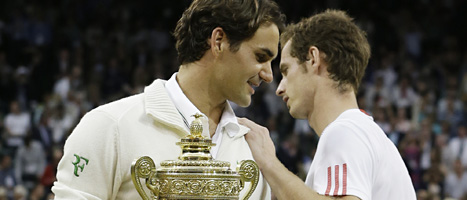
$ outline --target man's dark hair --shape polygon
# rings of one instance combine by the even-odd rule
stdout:
[[[230,50],[234,52],[238,50],[242,42],[252,37],[259,27],[268,23],[276,25],[280,31],[284,28],[285,18],[278,6],[274,1],[270,0],[194,0],[187,10],[186,9],[178,22],[174,32],[174,36],[176,40],[176,48],[178,52],[179,61],[183,64],[190,63],[199,60],[210,47],[207,41],[210,37],[213,30],[217,27],[221,27],[225,32],[230,44]]]

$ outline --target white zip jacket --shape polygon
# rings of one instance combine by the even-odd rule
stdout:
[[[160,162],[167,160],[176,160],[181,153],[181,148],[174,143],[189,134],[188,130],[182,118],[165,89],[165,80],[156,80],[144,89],[144,93],[125,98],[99,107],[91,111],[84,116],[67,140],[64,147],[64,155],[58,166],[57,179],[52,189],[56,199],[141,199],[131,179],[131,165],[134,160],[142,156],[150,156],[156,164],[156,168],[160,167]],[[249,129],[241,125],[239,133],[232,137],[225,132],[217,153],[217,160],[227,161],[231,162],[231,169],[236,170],[238,160],[239,161],[253,158],[248,145],[244,138]],[[257,188],[250,199],[270,199],[270,189],[265,180],[261,175]],[[240,193],[241,198],[245,193],[246,188]],[[244,187],[249,189],[249,183]]]

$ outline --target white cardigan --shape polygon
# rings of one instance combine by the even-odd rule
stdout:
[[[172,102],[165,89],[165,80],[156,80],[144,89],[144,93],[125,98],[99,107],[91,111],[84,116],[67,140],[64,147],[64,155],[58,166],[57,179],[52,189],[56,199],[141,199],[131,180],[131,165],[134,160],[142,156],[150,156],[156,164],[156,168],[160,167],[160,162],[166,160],[176,160],[181,153],[181,149],[175,143],[188,134],[188,130],[181,116]],[[236,171],[236,165],[239,160],[253,159],[249,147],[244,138],[249,129],[241,125],[240,132],[233,137],[223,131],[224,136],[217,155],[217,160],[227,161],[231,162],[231,169]],[[270,189],[262,175],[258,185],[250,199],[270,199]],[[240,195],[242,197],[247,189],[243,189]]]

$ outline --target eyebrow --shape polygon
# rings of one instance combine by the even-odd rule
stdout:
[[[268,56],[273,58],[274,60],[275,58],[273,53],[270,49],[266,48],[261,48],[259,49],[268,55]]]

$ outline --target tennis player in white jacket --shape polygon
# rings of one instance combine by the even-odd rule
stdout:
[[[248,129],[238,124],[237,119],[228,102],[229,100],[241,106],[249,106],[255,88],[263,81],[268,82],[272,81],[271,61],[278,55],[279,30],[283,28],[284,18],[277,5],[271,0],[247,0],[243,1],[207,0],[195,0],[183,14],[174,32],[181,65],[178,72],[167,81],[157,80],[145,88],[144,93],[119,100],[99,107],[86,114],[66,141],[63,157],[58,166],[57,179],[52,189],[56,199],[140,199],[139,195],[132,182],[130,170],[133,161],[142,156],[150,156],[156,163],[156,168],[163,160],[176,160],[181,153],[180,149],[175,143],[190,133],[188,126],[193,120],[192,114],[201,113],[207,118],[205,126],[207,136],[212,138],[217,145],[210,151],[215,159],[232,162],[231,168],[235,170],[237,161],[253,158],[244,136]],[[262,177],[251,199],[270,199],[270,189]]]

